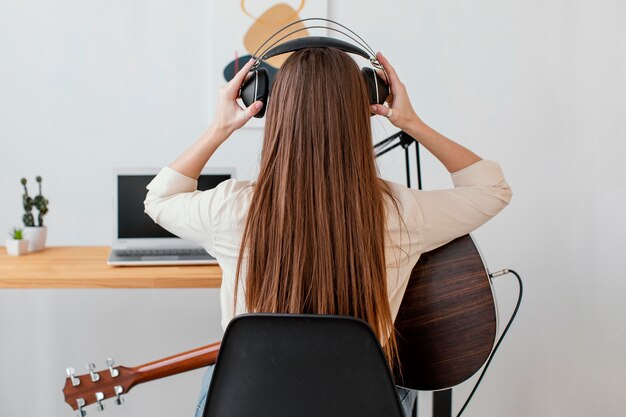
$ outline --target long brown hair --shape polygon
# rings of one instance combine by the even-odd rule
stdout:
[[[378,178],[372,144],[368,91],[357,64],[344,52],[331,48],[307,48],[293,53],[283,64],[275,80],[267,110],[260,169],[248,214],[237,269],[237,287],[244,262],[246,267],[245,296],[247,311],[255,312],[337,314],[357,317],[367,322],[381,341],[389,363],[393,366],[397,355],[393,321],[388,300],[384,246],[386,223],[384,195],[391,195],[385,183]]]

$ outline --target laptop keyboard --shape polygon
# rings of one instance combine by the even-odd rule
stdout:
[[[126,257],[158,256],[201,256],[208,255],[204,249],[134,249],[132,250],[115,250],[115,256]]]

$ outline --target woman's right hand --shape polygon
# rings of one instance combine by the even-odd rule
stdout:
[[[390,85],[390,95],[386,101],[389,107],[377,104],[370,106],[370,111],[375,114],[387,117],[391,109],[391,114],[388,118],[392,124],[402,130],[406,130],[411,125],[420,120],[412,106],[405,86],[400,80],[394,69],[382,53],[378,52],[376,56],[378,60],[384,68],[388,76]],[[381,71],[377,71],[382,78],[385,79],[384,75]]]

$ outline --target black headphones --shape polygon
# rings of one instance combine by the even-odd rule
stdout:
[[[363,39],[350,29],[332,20],[323,18],[307,18],[292,22],[282,28],[267,39],[252,56],[257,60],[250,69],[251,76],[243,83],[239,95],[246,107],[258,100],[263,101],[263,107],[254,117],[260,118],[264,116],[270,93],[270,81],[268,72],[266,68],[258,68],[261,62],[272,57],[310,47],[330,47],[339,49],[349,53],[359,55],[369,60],[373,67],[382,71],[388,81],[389,79],[385,70],[376,58],[375,53]],[[363,67],[361,71],[369,91],[370,104],[383,104],[390,93],[388,85],[376,72],[373,68]],[[328,37],[312,36],[294,39],[277,45],[282,40],[298,32],[314,28],[319,28],[331,30],[345,35],[359,46],[337,39]],[[267,47],[263,53],[257,57],[258,52],[277,35],[293,25],[310,20],[326,21],[337,25],[349,31],[353,36],[333,27],[325,26],[310,26],[297,29],[283,36]]]

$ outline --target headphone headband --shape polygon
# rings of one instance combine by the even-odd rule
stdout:
[[[330,19],[322,18],[314,18],[306,18],[295,21],[283,27],[270,36],[267,40],[260,45],[254,53],[252,57],[257,57],[257,53],[269,42],[277,35],[288,28],[298,23],[312,20],[329,22],[339,26],[345,29],[357,37],[361,42],[357,41],[349,35],[346,34],[338,29],[326,26],[314,26],[301,28],[291,33],[295,33],[304,30],[308,28],[323,28],[333,30],[337,32],[341,33],[352,39],[370,52],[372,56],[375,56],[375,52],[373,50],[357,33],[353,31],[349,28],[337,22]]]
[[[297,29],[281,37],[269,46],[263,50],[263,52],[258,58],[256,54],[259,50],[257,49],[253,56],[257,60],[252,67],[254,70],[263,61],[269,58],[281,54],[279,53],[273,53],[274,49],[279,48],[284,44],[279,43],[284,39],[285,39],[296,33],[304,31],[308,29],[325,29],[334,31],[347,37],[363,48],[367,48],[367,47],[350,35],[337,29],[326,26],[309,26]],[[339,48],[348,52],[355,53],[370,61],[376,68],[383,69],[373,53],[373,55],[369,52],[344,42],[347,45],[351,47]],[[310,46],[325,47],[330,47],[333,45],[318,44],[320,45],[312,45]],[[338,40],[338,39],[327,37],[317,36],[317,38],[333,39]],[[298,39],[314,38],[316,36],[306,36],[308,37]],[[292,52],[297,49],[292,50],[280,53]],[[308,46],[304,45],[300,48],[305,48]]]
[[[305,18],[293,22],[283,27],[273,34],[264,42],[259,46],[252,56],[257,60],[251,68],[251,71],[256,69],[263,60],[285,53],[290,52],[307,47],[334,47],[342,50],[346,52],[357,54],[368,60],[377,69],[381,70],[385,77],[385,82],[389,85],[389,78],[387,72],[377,59],[374,50],[360,36],[346,26],[332,20],[324,18]],[[326,29],[340,33],[349,38],[367,51],[361,49],[344,41],[338,39],[327,37],[307,37],[285,42],[275,47],[282,40],[296,33],[309,29],[315,29],[317,28]],[[315,20],[330,22],[344,28],[356,36],[359,40],[348,34],[338,29],[332,27],[315,25],[300,28],[289,33],[281,37],[264,50],[260,57],[256,54],[273,38],[288,28],[298,23]],[[313,39],[309,42],[305,41],[295,42],[302,39]]]
[[[316,36],[314,37],[306,37],[294,39],[280,44],[266,52],[260,59],[268,59],[274,56],[310,47],[333,47],[347,52],[357,54],[369,60],[370,56],[368,53],[354,45],[338,39],[327,37]]]

